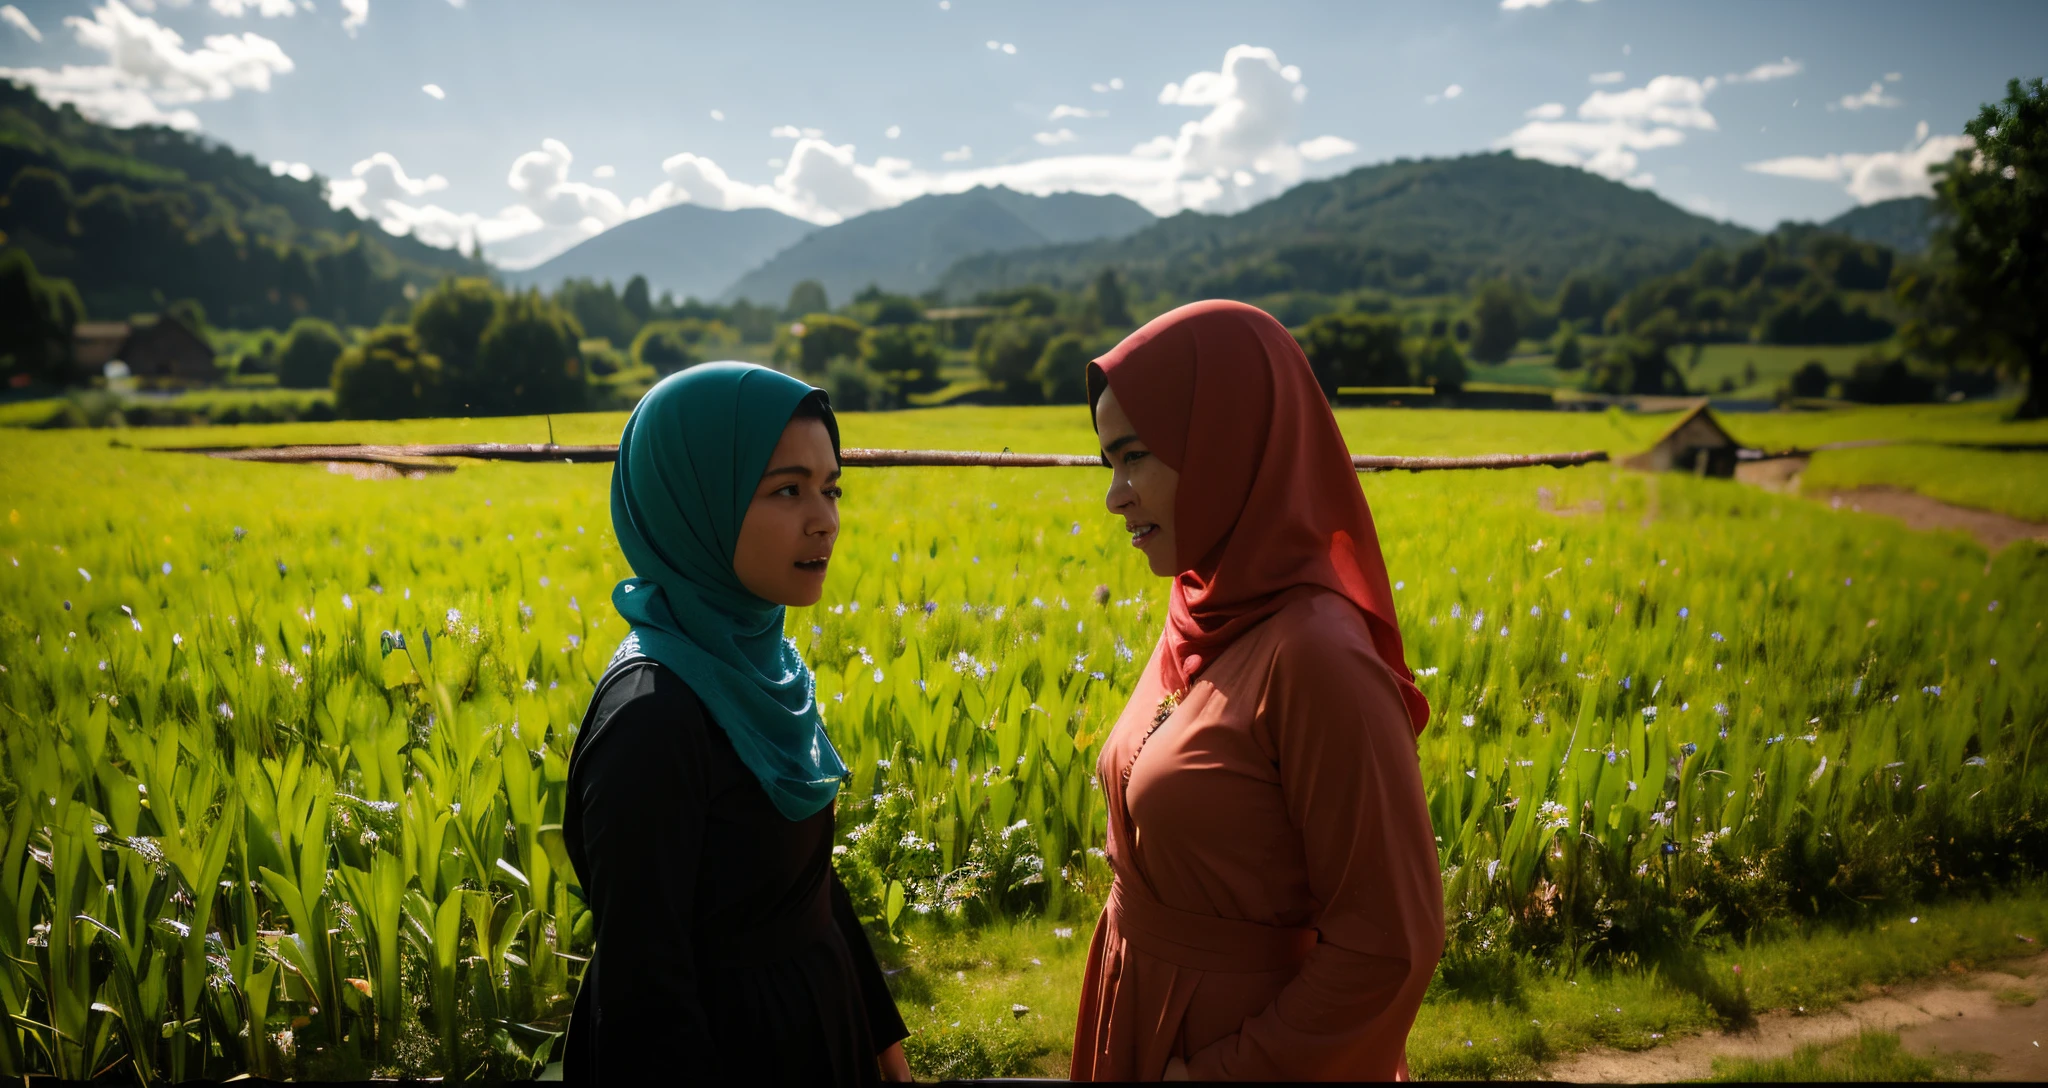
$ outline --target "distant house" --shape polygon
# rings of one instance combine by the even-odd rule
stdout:
[[[1724,428],[1705,403],[1700,403],[1682,417],[1646,450],[1623,460],[1624,467],[1645,471],[1683,471],[1701,475],[1726,478],[1733,477],[1745,447]]]
[[[73,330],[73,363],[81,373],[88,376],[100,376],[106,364],[118,358],[121,347],[132,331],[127,322],[87,322],[76,325]]]
[[[212,382],[218,378],[212,346],[203,336],[167,313],[151,324],[135,326],[119,347],[116,357],[126,364],[132,376],[140,379],[188,382]]]

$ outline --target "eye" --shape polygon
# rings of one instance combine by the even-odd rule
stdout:
[[[837,486],[832,486],[825,489],[823,493],[832,500],[837,501],[843,497],[843,489]]]
[[[799,492],[799,486],[793,483],[777,489],[771,494],[780,495],[786,495],[790,497],[797,497]]]
[[[1142,450],[1132,450],[1125,453],[1122,462],[1128,465],[1148,456],[1150,452]]]

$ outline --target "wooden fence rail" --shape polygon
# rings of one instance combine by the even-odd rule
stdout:
[[[616,460],[617,445],[481,444],[343,445],[294,445],[259,447],[153,447],[154,451],[202,454],[224,459],[281,463],[343,462],[380,463],[404,467],[439,458],[555,463],[608,463]],[[841,450],[843,465],[863,467],[1100,467],[1097,456],[999,452],[881,449],[851,447]],[[1353,456],[1354,467],[1360,472],[1567,467],[1610,460],[1605,450],[1544,454],[1490,454],[1462,457]]]

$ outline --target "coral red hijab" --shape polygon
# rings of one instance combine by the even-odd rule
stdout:
[[[1399,679],[1412,725],[1419,734],[1428,717],[1428,705],[1405,662],[1389,581],[1369,509],[1333,415],[1296,340],[1275,318],[1252,306],[1218,299],[1182,306],[1149,322],[1097,360],[1089,375],[1091,406],[1108,383],[1149,449],[1181,474],[1175,508],[1178,574],[1173,581],[1161,658],[1167,689],[1181,690],[1234,641],[1308,586],[1339,593],[1364,612],[1378,654]]]

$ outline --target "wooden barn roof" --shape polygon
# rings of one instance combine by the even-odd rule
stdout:
[[[1732,446],[1743,447],[1743,443],[1732,435],[1711,411],[1708,403],[1703,401],[1682,416],[1662,433],[1648,448],[1654,449],[1672,440],[1674,436],[1698,417],[1704,417],[1704,421]]]

